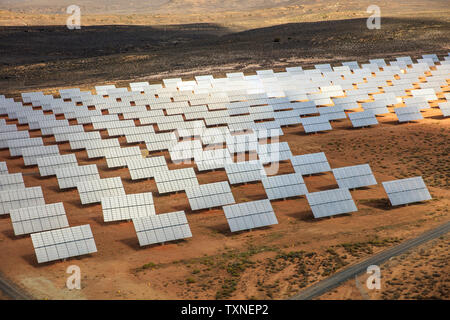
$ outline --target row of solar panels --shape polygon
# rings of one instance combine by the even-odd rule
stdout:
[[[121,192],[112,197],[110,192],[121,187],[121,178],[112,178],[101,181],[86,181],[80,184],[79,189],[83,204],[100,199],[104,211],[105,221],[111,221],[127,219],[133,219],[140,244],[142,245],[173,240],[192,236],[187,223],[159,227],[152,229],[144,230],[138,219],[151,220],[147,215],[154,214],[154,207],[151,193],[135,195],[126,195]],[[339,185],[340,189],[312,193],[308,193],[300,174],[294,174],[271,177],[262,180],[270,200],[305,194],[316,218],[332,215],[356,211],[356,207],[347,188],[370,185],[376,182],[367,164],[360,166],[338,168],[333,170]],[[40,188],[21,193],[13,192],[0,193],[2,208],[9,204],[20,203],[21,208],[10,211],[16,235],[68,226],[63,204],[57,204],[34,206],[36,199],[43,203],[42,190],[38,196]],[[259,202],[225,206],[224,211],[232,231],[244,230],[278,223],[269,202],[264,200]],[[190,204],[193,210],[235,203],[227,182],[194,187],[186,190]],[[420,177],[382,183],[393,205],[403,204],[418,201],[427,200],[431,198],[422,179]],[[43,248],[35,244],[35,240],[41,236],[36,234],[33,238],[39,263],[92,252],[95,247],[95,243],[91,237],[74,241],[79,245],[64,243],[54,243]],[[93,249],[91,251],[81,250],[80,246]],[[7,171],[6,165],[1,164],[2,171]],[[163,215],[158,215],[158,219],[162,219]],[[107,197],[102,193],[106,191]]]
[[[294,114],[287,112],[287,117],[285,119],[284,115],[286,112],[272,112],[275,114],[279,114],[270,126],[279,127],[284,124],[293,124],[302,122],[306,128],[305,127],[305,131],[310,132],[316,132],[315,130],[321,131],[322,130],[329,130],[330,126],[331,127],[328,120],[339,119],[343,113],[345,118],[345,114],[341,109],[342,105],[338,104],[335,107],[321,108],[318,109],[322,115],[318,117],[304,118],[300,118],[298,114]],[[110,122],[114,124],[111,126],[116,126],[120,123],[121,128],[109,128],[113,130],[116,129],[126,128],[128,125],[133,126],[135,124],[131,122],[128,124],[126,120],[122,121],[118,121],[118,117],[114,118],[115,115],[104,116],[99,115],[93,116],[91,120],[99,129],[107,127],[110,125],[98,125],[98,123],[103,124]],[[255,119],[246,119],[246,117],[232,117],[228,114],[226,115],[233,120],[230,124],[228,121],[222,120],[234,129],[240,129],[250,126],[251,127],[256,125],[251,121]],[[426,103],[425,107],[428,106],[427,101],[433,98],[429,98],[435,94],[433,93],[426,93],[428,89],[424,89],[422,90],[412,90],[413,98],[409,99],[405,99],[405,101],[411,101],[411,99],[421,98],[420,101],[415,101],[414,105],[421,103]],[[374,103],[366,103],[363,108],[367,107],[367,110],[372,110],[376,114],[382,113],[386,111],[386,104],[382,101],[378,100],[378,103],[372,102]],[[50,121],[40,121],[44,123],[44,125],[40,125],[43,129],[53,131],[60,126],[68,125],[65,121],[53,119]],[[417,111],[413,117],[411,114],[414,108],[410,108],[410,110],[399,110],[398,113],[402,117],[401,121],[408,121],[413,118],[418,119]],[[164,125],[163,129],[173,130],[175,126],[174,122],[170,117],[164,116],[159,116],[163,122],[160,124]],[[337,89],[330,90],[326,90],[330,87],[321,87],[320,89],[325,90],[324,97],[317,97],[322,100],[326,99],[330,99],[326,97],[333,96],[333,92],[340,91],[338,86],[333,86]],[[371,123],[375,123],[376,119],[372,116],[370,116],[370,112],[368,112],[363,115],[356,115],[352,118],[356,119],[362,117],[366,120],[362,122],[366,124],[368,120],[370,124]],[[176,123],[176,129],[182,124],[190,123],[190,121],[186,122],[182,122],[180,118],[173,118],[179,120]],[[213,119],[224,119],[224,115],[219,115],[216,117],[215,115]],[[448,74],[448,70],[440,70],[444,72],[442,76],[446,77]],[[166,110],[171,110],[172,107],[169,107],[170,104],[179,105],[174,102],[168,104],[166,108],[169,108]],[[443,112],[447,110],[445,104],[442,108]],[[42,117],[50,117],[47,115],[42,115]],[[404,114],[409,114],[409,116],[404,117]],[[356,90],[351,90],[347,92],[349,93]],[[367,95],[367,93],[360,93],[363,95]],[[427,99],[421,99],[425,96]],[[271,100],[280,100],[278,98]],[[314,106],[315,112],[317,112],[317,110]],[[274,111],[280,110],[274,108]],[[249,98],[244,96],[243,99]],[[25,95],[23,96],[29,97],[29,95]],[[373,95],[376,97],[381,95]],[[289,105],[297,105],[292,103]],[[214,112],[206,112],[209,113],[216,113]],[[163,121],[164,118],[169,118]],[[131,112],[137,110],[130,110]],[[196,125],[199,123],[197,120]],[[189,109],[188,107],[183,109]],[[157,109],[152,111],[158,111]],[[357,123],[356,126],[360,126]],[[179,107],[176,108],[180,109]]]
[[[356,98],[344,97],[333,106],[316,108],[316,104],[311,100],[307,105],[303,102],[292,103],[288,102],[282,105],[282,109],[276,110],[271,106],[253,107],[248,109],[267,109],[262,112],[230,116],[222,111],[204,111],[190,114],[190,121],[184,121],[181,114],[169,116],[163,114],[156,116],[148,111],[141,112],[145,118],[139,118],[144,126],[136,127],[133,120],[121,120],[115,115],[100,115],[92,117],[90,121],[94,124],[94,129],[99,130],[106,129],[111,137],[118,136],[125,136],[130,143],[141,141],[145,141],[150,151],[159,150],[165,145],[162,141],[177,138],[173,136],[156,134],[153,127],[146,124],[157,124],[160,130],[180,131],[199,130],[206,129],[205,125],[227,125],[231,131],[249,129],[257,130],[276,129],[280,132],[282,126],[289,125],[302,124],[306,133],[329,130],[333,129],[329,121],[347,118],[345,111],[358,107]],[[386,94],[378,94],[373,96],[376,100],[372,102],[362,102],[363,112],[354,112],[347,114],[354,127],[377,124],[376,115],[390,113],[386,106],[398,103],[398,98],[392,95],[388,98],[384,98]],[[395,108],[394,111],[399,118],[399,122],[410,121],[411,117],[405,118],[404,113],[415,113],[415,120],[422,118],[420,110],[431,108],[428,101],[437,99],[433,89],[427,89],[422,91],[432,90],[432,94],[424,95],[417,95],[412,98],[405,99],[406,107]],[[63,141],[70,135],[84,132],[83,126],[69,126],[67,122],[60,120],[54,120],[52,127],[38,126],[34,128],[41,128],[43,135],[53,134],[58,141]],[[27,134],[22,131],[11,131],[0,134],[0,143],[7,148],[7,140],[26,138]],[[448,102],[438,104],[444,116],[448,116]],[[305,117],[300,116],[319,113],[319,116]],[[257,120],[270,120],[263,122],[254,122]],[[370,99],[366,96],[359,101]],[[41,121],[49,125],[50,121]],[[52,115],[41,115],[46,118]],[[186,111],[193,107],[185,107]],[[299,110],[298,105],[302,106]]]

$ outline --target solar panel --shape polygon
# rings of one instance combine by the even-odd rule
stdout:
[[[105,197],[120,196],[125,195],[125,191],[123,187],[122,181],[120,177],[115,177],[111,178],[100,179],[87,181],[80,181],[76,183],[76,186],[80,196],[81,204],[87,204],[101,202],[101,199]]]
[[[287,142],[283,142],[279,143],[262,144],[258,144],[257,153],[260,160],[262,164],[267,164],[267,163],[283,161],[288,160],[292,157],[292,153],[289,146]]]
[[[119,136],[124,134],[122,133],[128,129],[126,128],[134,127],[135,125],[134,120],[115,120],[117,121],[94,123],[93,126],[95,130],[107,129],[108,134],[110,137],[113,136]]]
[[[177,211],[179,212],[174,212],[144,217],[132,220],[136,231],[140,246],[144,246],[158,243],[162,243],[175,240],[193,237],[184,211]]]
[[[416,107],[420,110],[427,109],[431,108],[429,104],[425,98],[421,96],[417,97],[415,97],[404,99],[404,104],[405,102],[406,107]]]
[[[170,132],[166,133],[160,133],[150,134],[146,135],[145,140],[146,148],[150,151],[157,151],[166,150],[177,143],[177,138],[174,132]]]
[[[276,119],[280,126],[284,126],[300,124],[302,119],[300,118],[300,114],[299,110],[293,109],[295,110],[289,110],[274,112],[274,118]]]
[[[409,65],[412,65],[413,63],[412,59],[410,58],[412,57],[406,56],[402,57],[397,57],[396,60],[398,61],[402,61]]]
[[[169,148],[169,152],[171,160],[174,162],[193,159],[195,154],[202,151],[202,145],[200,141],[198,140],[188,140],[186,141],[182,141],[177,143]]]
[[[231,232],[234,232],[243,230],[247,230],[277,224],[278,222],[270,202],[268,199],[255,201],[225,206],[224,205],[223,209],[228,222]]]
[[[38,263],[42,263],[52,261],[78,256],[84,255],[97,252],[96,245],[91,230],[90,225],[83,225],[74,227],[54,230],[31,234],[31,238],[36,255]]]
[[[258,140],[256,135],[252,133],[253,134],[226,135],[226,145],[228,150],[231,154],[236,153],[243,153],[251,151],[256,151],[258,147]]]
[[[329,171],[331,171],[328,161],[326,157],[325,153],[321,152],[320,153],[316,153],[301,155],[294,156],[290,159],[295,171],[303,175],[307,175]]]
[[[70,147],[72,150],[85,149],[87,141],[101,140],[101,136],[99,132],[98,131],[94,131],[92,132],[88,132],[72,133],[67,135],[67,139],[68,139],[70,143]]]
[[[333,98],[333,102],[335,106],[340,106],[345,110],[359,109],[359,106],[357,102],[357,98],[353,97],[345,97],[337,98]]]
[[[337,168],[332,169],[333,173],[340,188],[344,188],[351,189],[377,184],[375,177],[374,177],[370,167],[368,164],[359,165]]]
[[[0,191],[0,215],[9,213],[13,209],[43,205],[45,204],[45,202],[42,191],[41,187],[33,187],[29,188],[25,188],[20,190],[18,193],[17,190],[10,190]]]
[[[49,135],[53,135],[54,133],[53,134],[54,129],[59,128],[66,127],[70,126],[68,120],[47,120],[41,121],[43,120],[38,120],[38,124],[37,125],[40,129],[43,136]],[[32,131],[32,127],[31,123],[33,122],[30,121],[29,127]]]
[[[10,141],[18,139],[23,139],[30,138],[29,133],[29,132],[25,130],[26,131],[14,131],[4,132],[0,133],[0,149],[7,148],[8,146],[8,141]]]
[[[160,194],[181,191],[185,190],[190,187],[198,185],[198,181],[195,172],[193,168],[184,168],[180,169],[163,171],[158,171],[154,173],[154,176],[157,187]]]
[[[435,54],[425,54],[421,56],[425,59],[431,59],[435,62],[439,62],[439,59],[437,55]]]
[[[266,177],[262,178],[262,183],[265,189],[267,195],[270,200],[280,199],[303,195],[309,192],[308,191],[303,179],[302,175],[297,173],[291,174],[286,174],[275,176]]]
[[[397,180],[382,182],[384,188],[388,196],[392,206],[407,204],[417,202],[424,201],[432,199],[432,198],[421,176]]]
[[[8,170],[6,162],[0,162],[0,174],[8,174]]]
[[[59,149],[57,145],[51,145],[49,146],[45,146],[29,147],[25,149],[22,150],[22,154],[25,166],[36,165],[37,163],[37,159],[43,157],[54,156],[59,155]]]
[[[105,157],[105,153],[112,148],[116,147],[120,147],[120,144],[118,139],[103,139],[101,140],[94,140],[86,141],[85,143],[85,147],[87,151],[87,155],[89,159]]]
[[[321,116],[326,117],[329,121],[333,120],[346,119],[346,115],[344,111],[344,107],[340,105],[335,106],[325,107],[318,108],[318,110]]]
[[[105,222],[117,221],[134,219],[155,214],[155,210],[153,198],[151,191],[146,193],[132,194],[120,196],[108,197],[101,198],[102,209]]]
[[[438,105],[444,117],[449,117],[450,115],[450,102],[442,102],[444,103],[439,103]]]
[[[0,133],[4,133],[17,131],[17,126],[14,124],[8,125],[10,124],[3,123],[5,124],[0,124]],[[0,109],[1,111],[1,106]],[[4,120],[3,118],[2,120]]]
[[[317,117],[312,117],[302,118],[301,121],[302,124],[306,133],[317,132],[321,131],[332,130],[331,124],[329,122],[328,117],[324,116],[315,116]]]
[[[222,144],[226,142],[226,138],[230,133],[228,128],[226,127],[216,127],[214,128],[205,128],[201,130],[200,137],[202,144],[207,145],[218,144]]]
[[[142,153],[139,147],[135,146],[136,147],[130,147],[122,148],[118,147],[105,150],[105,155],[108,168],[114,168],[123,167],[127,165],[127,161],[135,159],[137,160],[142,159]]]
[[[56,175],[56,170],[58,169],[76,166],[78,165],[77,160],[75,154],[67,154],[63,155],[49,156],[44,157],[40,157],[36,159],[36,163],[38,166],[41,177]]]
[[[140,159],[127,159],[126,163],[130,173],[131,179],[134,180],[150,178],[154,177],[156,171],[164,171],[168,170],[167,164],[164,156],[159,156],[157,157],[151,157]]]
[[[153,126],[149,125],[151,126],[143,126],[133,127],[127,128],[127,131],[125,132],[125,136],[127,143],[137,143],[144,142],[145,140],[145,136],[148,134],[153,134],[154,130]]]
[[[12,157],[21,156],[24,149],[31,147],[38,146],[42,146],[44,145],[43,141],[41,137],[36,137],[38,138],[32,138],[16,139],[11,141],[7,141],[8,149],[9,147],[10,154]]]
[[[353,112],[348,114],[350,120],[354,128],[355,127],[362,127],[379,124],[378,123],[378,121],[374,114],[372,110],[365,110],[367,111],[357,112]]]
[[[70,126],[53,128],[52,132],[55,138],[55,141],[58,142],[69,141],[69,134],[76,133],[80,133],[84,132],[84,127],[81,125],[72,125]]]
[[[205,150],[201,152],[194,154],[194,159],[196,164],[199,171],[216,170],[214,169],[224,168],[227,163],[232,163],[232,159],[227,149],[222,149],[213,149]]]
[[[410,107],[405,107],[395,108],[394,110],[398,118],[399,122],[405,122],[423,119],[423,117],[420,111],[417,107],[412,106]]]
[[[225,170],[229,180],[230,184],[236,184],[250,182],[255,181],[259,181],[266,176],[264,169],[260,161],[248,161],[246,162],[229,163],[225,165]]]
[[[22,173],[16,173],[10,174],[6,173],[4,174],[0,174],[0,191],[11,190],[24,189],[25,185],[23,180]]]
[[[387,114],[389,113],[389,110],[388,110],[386,101],[382,100],[379,100],[371,102],[366,102],[361,104],[362,107],[365,111],[370,110],[376,115]]]
[[[98,171],[97,165],[93,164],[92,165],[76,166],[67,167],[61,168],[57,168],[55,171],[59,186],[60,189],[63,189],[76,187],[76,184],[81,181],[97,180],[101,178]]]
[[[249,113],[250,103],[247,101],[238,101],[240,102],[236,102],[230,103],[227,105],[228,113],[230,116],[243,114],[247,114]]]
[[[334,190],[329,190],[310,193],[306,194],[307,199],[312,211],[315,218],[320,218],[340,214],[353,212],[357,211],[357,208],[348,189],[332,189]]]
[[[186,189],[186,193],[192,210],[201,210],[201,209],[217,207],[230,204],[235,203],[235,201],[228,182],[224,181],[225,182],[210,183],[191,187]]]
[[[15,235],[21,235],[34,233],[43,231],[68,227],[69,225],[64,207],[62,202],[58,203],[44,205],[33,207],[29,207],[11,210],[10,215]]]

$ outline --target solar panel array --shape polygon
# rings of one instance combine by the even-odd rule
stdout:
[[[398,118],[399,122],[406,122],[418,120],[423,119],[423,117],[420,111],[417,107],[413,106],[409,106],[411,107],[405,107],[395,108],[394,110]]]
[[[391,205],[395,206],[417,202],[424,201],[432,199],[430,194],[422,178],[423,177],[413,177],[404,179],[382,182],[384,188],[389,198]]]
[[[216,183],[212,183],[195,186],[186,189],[186,193],[192,210],[201,210],[201,209],[217,207],[230,204],[235,203],[235,201],[228,182],[218,182]]]
[[[439,107],[444,117],[450,117],[450,102],[442,102],[444,103],[439,103]]]
[[[7,214],[12,210],[27,207],[33,207],[38,206],[46,204],[45,203],[41,187],[32,187],[28,188],[20,189],[20,193],[15,190],[10,190],[0,191],[0,215]]]
[[[8,172],[8,170],[6,162],[0,162],[0,174],[7,174]]]
[[[162,171],[156,171],[154,176],[157,187],[160,194],[167,193],[182,191],[193,186],[197,186],[198,182],[197,177],[193,168],[185,168],[181,169]]]
[[[37,163],[37,159],[41,157],[43,157],[54,156],[59,155],[59,149],[57,145],[52,145],[48,146],[44,146],[30,147],[22,150],[22,155],[24,162],[25,166],[36,165]]]
[[[153,197],[151,191],[146,193],[132,194],[120,196],[108,197],[102,197],[101,202],[105,223],[106,222],[125,220],[129,220],[156,214],[154,204]]]
[[[356,206],[348,189],[343,189],[338,189],[315,192],[313,193],[307,193],[306,197],[311,208],[315,218],[320,218],[324,217],[329,216],[357,211]]]
[[[167,164],[164,156],[158,156],[154,157],[150,157],[138,159],[127,159],[126,163],[130,173],[132,180],[137,180],[142,179],[153,178],[156,172],[162,171],[164,172],[168,170]]]
[[[68,227],[69,225],[63,203],[57,203],[31,207],[22,208],[11,210],[10,215],[15,235],[21,235],[34,233],[43,231]]]
[[[93,164],[92,165],[76,166],[67,167],[63,168],[57,168],[55,171],[59,186],[60,189],[72,188],[76,187],[78,182],[93,180],[97,180],[101,178],[98,171],[97,165]]]
[[[301,155],[294,156],[290,159],[294,168],[295,172],[299,173],[303,175],[307,175],[331,171],[331,169],[327,159],[325,153],[321,152],[320,153],[316,153]]]
[[[233,163],[232,159],[227,149],[217,148],[219,149],[211,149],[205,150],[194,155],[194,159],[196,164],[199,171],[216,170],[214,169],[224,168],[226,164]]]
[[[361,165],[351,166],[332,169],[334,176],[340,188],[346,189],[351,189],[373,185],[377,184],[376,180],[369,165],[367,164],[363,164]]]
[[[133,219],[133,223],[136,231],[140,246],[144,246],[159,243],[188,238],[193,237],[184,211],[177,211],[179,212],[174,212]]]
[[[96,246],[91,230],[90,225],[83,225],[74,227],[47,231],[31,234],[32,241],[38,263],[42,263],[74,257],[98,252]]]
[[[225,170],[229,180],[230,184],[237,184],[251,182],[255,181],[259,181],[266,175],[263,167],[260,161],[248,161],[246,162],[229,163],[225,165]]]
[[[316,132],[323,131],[332,130],[332,129],[331,125],[327,116],[314,116],[316,117],[312,117],[302,118],[301,122],[306,133]]]
[[[104,156],[105,155],[108,168],[115,168],[122,167],[126,166],[128,161],[135,159],[137,160],[142,159],[142,154],[140,149],[137,145],[136,147],[119,148],[113,148],[105,150]]]
[[[0,174],[0,191],[11,190],[23,189],[26,187],[25,186],[23,178],[22,173],[16,173],[14,174]]]
[[[100,202],[104,197],[121,196],[125,195],[125,191],[123,187],[122,181],[120,177],[115,177],[111,178],[100,179],[87,181],[80,181],[75,184],[79,193],[82,204],[88,204]]]
[[[372,110],[365,110],[367,111],[349,113],[349,118],[352,123],[353,127],[357,128],[358,127],[364,127],[378,124],[378,121],[374,114]]]
[[[8,141],[11,141],[21,139],[25,139],[30,138],[29,132],[27,131],[16,131],[17,129],[5,132],[0,131],[0,149],[8,148]],[[14,129],[13,126],[12,129]]]
[[[247,230],[277,224],[278,222],[270,202],[271,201],[267,200],[261,200],[236,204],[232,205],[224,206],[223,209],[229,225],[231,232],[234,232],[243,230]]]
[[[267,195],[270,200],[280,199],[304,195],[309,192],[308,191],[303,179],[302,175],[298,173],[294,173],[292,174],[287,174],[275,176],[266,177],[262,178],[262,183]]]
[[[77,160],[75,154],[67,154],[63,155],[58,155],[54,156],[42,157],[36,159],[36,163],[38,166],[40,174],[43,177],[49,176],[56,175],[56,170],[59,169],[71,167],[75,167],[78,165]]]
[[[7,141],[8,149],[9,147],[10,154],[12,157],[21,156],[24,150],[30,147],[42,146],[44,145],[43,141],[41,137],[36,137],[38,138],[30,138],[16,139],[11,141]]]
[[[262,164],[267,164],[267,163],[283,161],[288,160],[292,157],[292,153],[289,146],[287,142],[274,142],[276,143],[264,144],[259,144],[257,149],[257,153],[260,160]]]

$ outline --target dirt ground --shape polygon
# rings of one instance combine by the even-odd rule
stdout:
[[[448,220],[449,216],[450,193],[449,189],[450,169],[448,161],[450,129],[450,119],[442,117],[439,109],[433,108],[424,112],[425,119],[414,123],[399,124],[392,114],[379,118],[380,124],[371,128],[353,129],[349,120],[332,121],[333,131],[307,136],[300,125],[285,128],[281,141],[287,141],[294,155],[324,151],[332,168],[369,162],[379,185],[351,191],[359,212],[315,221],[304,196],[271,202],[280,224],[248,232],[230,233],[222,209],[191,212],[185,193],[159,195],[153,180],[132,182],[127,169],[108,169],[105,160],[89,160],[85,151],[75,151],[79,164],[97,164],[102,178],[121,176],[127,194],[153,191],[157,213],[186,210],[193,237],[189,239],[141,248],[131,222],[103,223],[100,204],[82,206],[76,189],[60,191],[55,177],[40,178],[37,167],[24,167],[22,158],[10,158],[8,150],[0,150],[0,161],[7,161],[10,172],[23,172],[26,186],[42,186],[47,204],[63,201],[71,226],[90,223],[99,252],[88,256],[38,265],[34,253],[30,237],[14,237],[9,215],[0,217],[0,250],[3,257],[0,261],[0,270],[8,277],[39,299],[224,299],[228,298],[245,299],[279,299],[288,297],[309,285],[324,278],[343,267],[404,240],[411,238]],[[423,176],[434,200],[407,206],[391,207],[380,182],[417,175]],[[266,198],[262,184],[258,183],[231,186],[237,203]],[[337,184],[331,173],[304,177],[309,192],[336,188]],[[78,265],[82,273],[82,290],[69,291],[65,287],[67,266]],[[201,184],[227,180],[224,170],[197,174]],[[294,172],[289,162],[282,162],[279,173]],[[69,143],[59,143],[61,154],[70,152]],[[54,137],[44,137],[45,145],[55,144]],[[39,136],[41,131],[31,131],[32,136]],[[171,170],[181,166],[170,163]],[[24,125],[19,128],[24,131],[28,127]]]
[[[440,12],[392,17],[383,17],[381,30],[369,30],[366,26],[366,18],[353,17],[342,20],[313,21],[271,24],[256,28],[235,31],[225,25],[211,22],[170,25],[100,25],[86,26],[79,30],[69,30],[64,26],[40,25],[0,27],[0,94],[16,95],[21,92],[41,90],[52,92],[59,87],[78,87],[86,89],[99,85],[113,83],[123,87],[134,81],[160,82],[163,78],[180,77],[187,80],[196,75],[212,74],[223,77],[226,72],[244,71],[250,74],[259,69],[270,68],[280,72],[284,67],[297,66],[309,67],[319,63],[332,63],[337,66],[338,62],[356,60],[363,64],[373,58],[391,58],[406,55],[416,58],[425,53],[447,54],[450,50],[450,14],[446,7]]]
[[[400,256],[392,258],[387,262],[380,266],[381,272],[381,286],[379,290],[368,290],[365,284],[368,277],[367,273],[349,281],[332,291],[318,298],[321,299],[335,299],[339,300],[352,299],[449,299],[450,293],[450,283],[448,262],[450,258],[448,250],[450,243],[450,237],[447,235],[423,245]]]

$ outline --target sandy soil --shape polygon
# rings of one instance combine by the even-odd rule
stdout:
[[[365,274],[358,277],[354,280],[349,281],[332,291],[318,298],[321,299],[370,299],[374,300],[381,299],[444,299],[448,300],[450,297],[450,283],[448,262],[450,257],[448,250],[450,243],[450,237],[447,235],[423,245],[400,256],[391,259],[387,262],[380,266],[381,272],[381,288],[378,290],[368,290],[365,284],[369,275]]]
[[[249,232],[230,233],[223,212],[219,209],[191,212],[185,193],[159,195],[153,180],[132,182],[127,169],[108,169],[105,160],[89,160],[85,151],[74,152],[80,164],[97,163],[102,178],[121,175],[127,194],[153,191],[157,213],[186,210],[194,238],[167,244],[140,248],[131,222],[103,223],[101,205],[82,206],[76,190],[59,191],[56,177],[40,178],[37,167],[24,167],[22,158],[10,158],[8,150],[0,150],[0,161],[7,161],[10,172],[23,172],[26,186],[42,186],[47,203],[64,202],[70,225],[91,224],[99,252],[83,257],[37,265],[30,237],[14,237],[9,216],[0,217],[0,250],[1,254],[0,269],[3,273],[39,299],[111,299],[262,298],[285,298],[347,265],[399,242],[413,237],[448,220],[450,199],[448,154],[449,150],[450,119],[444,119],[437,107],[423,112],[426,119],[416,123],[398,124],[393,115],[379,117],[380,125],[358,130],[352,128],[349,120],[333,121],[333,131],[306,136],[301,126],[286,127],[281,140],[289,142],[293,155],[324,151],[332,167],[369,163],[379,184],[375,186],[351,191],[359,210],[355,213],[327,219],[315,220],[304,197],[273,202],[273,207],[279,221],[278,225]],[[433,197],[432,201],[407,206],[391,207],[380,182],[422,174]],[[242,202],[266,198],[262,183],[231,186],[236,202]],[[335,188],[337,183],[330,172],[304,178],[310,192]],[[80,266],[82,273],[82,291],[65,290],[66,268],[74,264]],[[225,172],[221,170],[198,174],[200,183],[227,181]],[[280,165],[280,173],[294,172],[289,162]],[[58,144],[61,154],[70,152],[68,143]],[[44,137],[45,144],[55,144],[54,137]],[[32,136],[39,136],[41,131],[31,131]],[[180,166],[169,164],[172,169]],[[26,124],[19,129],[28,129]]]
[[[157,82],[169,77],[178,76],[189,79],[195,75],[208,74],[223,75],[227,72],[238,71],[253,72],[258,69],[269,68],[280,70],[285,67],[299,65],[306,67],[319,63],[334,63],[353,60],[363,63],[372,58],[388,58],[410,54],[414,59],[425,53],[447,54],[450,50],[450,16],[448,7],[441,4],[424,9],[420,8],[409,13],[391,8],[382,17],[382,26],[380,30],[370,30],[366,28],[367,13],[352,15],[329,9],[337,15],[325,16],[320,14],[309,17],[289,9],[287,15],[278,17],[273,12],[266,13],[269,20],[262,19],[254,12],[257,25],[244,25],[252,22],[240,12],[235,18],[222,14],[216,19],[206,17],[201,22],[187,14],[185,19],[174,15],[170,21],[157,22],[144,16],[116,22],[108,18],[97,23],[88,23],[83,15],[82,30],[68,30],[64,24],[66,18],[54,21],[55,15],[44,17],[32,15],[37,20],[26,25],[7,22],[16,20],[7,13],[4,20],[0,11],[0,93],[15,95],[21,92],[33,90],[51,91],[57,87],[80,87],[86,89],[100,84],[117,83],[123,86],[132,81],[144,81]],[[238,27],[231,26],[233,19],[244,24]],[[120,14],[121,19],[128,17]],[[408,8],[415,8],[412,3]]]

